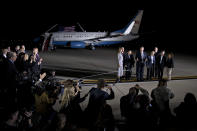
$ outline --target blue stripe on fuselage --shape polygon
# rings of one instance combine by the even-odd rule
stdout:
[[[68,42],[69,41],[53,41],[52,44],[55,45],[62,45],[66,46]]]
[[[109,45],[122,43],[125,41],[104,41],[100,42],[94,45],[99,46]],[[56,45],[62,45],[67,46],[68,41],[53,41],[53,43],[51,44]],[[82,40],[81,42],[83,42]],[[71,48],[72,48],[72,47],[71,46]],[[79,46],[79,48],[80,48],[80,47]],[[84,48],[84,47],[83,46],[83,48]]]
[[[100,43],[96,44],[97,46],[110,45],[114,44],[123,43],[125,41],[104,41],[102,42],[98,42]]]

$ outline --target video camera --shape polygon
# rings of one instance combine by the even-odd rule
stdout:
[[[33,107],[29,107],[31,108],[22,108],[20,111],[20,115],[26,119],[31,119],[31,116],[29,116],[25,113],[29,112],[33,113],[34,111]]]
[[[73,86],[76,87],[77,86],[81,89],[82,88],[81,84],[83,83],[83,80],[79,79],[81,80],[77,80],[79,81],[73,83]]]

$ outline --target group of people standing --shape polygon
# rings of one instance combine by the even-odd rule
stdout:
[[[38,80],[41,72],[42,58],[40,58],[38,52],[38,48],[33,48],[33,50],[31,54],[28,54],[25,49],[25,46],[23,45],[19,46],[18,44],[13,50],[10,50],[10,47],[5,47],[2,49],[2,53],[0,55],[0,69],[1,75],[0,73],[0,78],[2,85],[7,85],[1,88],[1,91],[5,93],[1,93],[10,99],[5,99],[10,101],[7,103],[10,103],[15,102],[18,94],[19,91],[20,93],[20,85],[23,83],[22,80],[27,80],[33,82]]]
[[[146,79],[148,80],[152,80],[153,77],[160,79],[164,78],[163,77],[164,68],[166,67],[167,69],[167,74],[168,80],[171,80],[172,71],[174,67],[174,65],[173,54],[171,53],[168,54],[166,58],[165,52],[163,49],[160,53],[158,50],[158,47],[155,47],[153,51],[151,51],[149,55],[144,51],[144,47],[142,46],[136,53],[135,58],[134,56],[131,50],[130,50],[126,53],[124,53],[124,47],[119,48],[118,55],[118,75],[117,73],[118,79],[117,77],[117,82],[120,82],[120,79],[123,78],[124,74],[124,70],[125,72],[125,79],[127,80],[131,79],[132,71],[132,69],[136,62],[136,77],[137,81],[144,81],[144,68],[146,65],[147,71],[147,75]]]

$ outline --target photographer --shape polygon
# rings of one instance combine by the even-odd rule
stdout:
[[[20,83],[17,89],[17,102],[19,107],[23,108],[24,107],[28,107],[26,106],[30,107],[34,105],[34,96],[32,87],[32,83],[29,79],[28,81],[28,78],[22,78],[24,79],[19,82]],[[28,76],[23,76],[26,77]]]
[[[7,107],[5,113],[6,118],[5,119],[4,123],[1,124],[0,129],[2,131],[31,131],[29,130],[33,129],[33,124],[31,119],[32,113],[33,112],[24,108],[23,110],[18,109],[15,103],[14,105],[11,106],[13,107]]]
[[[128,94],[122,97],[121,96],[120,103],[120,107],[121,115],[124,119],[126,123],[126,128],[129,128],[126,130],[131,130],[136,128],[137,129],[144,128],[144,127],[148,128],[152,126],[152,122],[150,118],[151,113],[150,108],[150,103],[149,94],[147,90],[141,87],[137,84],[135,86],[130,88]],[[147,126],[140,126],[142,125],[146,125]],[[147,125],[150,124],[149,127]]]
[[[33,125],[32,118],[33,110],[32,109],[28,109],[24,108],[20,111],[19,116],[19,121],[20,121],[19,125],[19,129],[22,131],[29,131],[33,130]]]
[[[54,71],[51,71],[49,77],[47,79],[51,81],[57,81],[56,75],[56,71],[52,70]]]
[[[75,92],[74,90],[75,94],[73,98],[72,96],[72,100],[71,98],[70,101],[67,107],[66,108],[66,116],[68,117],[68,121],[72,123],[72,124],[81,125],[79,124],[83,125],[82,121],[81,123],[83,116],[83,112],[81,108],[80,103],[84,101],[86,99],[87,95],[87,93],[85,96],[81,97],[81,95],[80,82],[74,82],[73,85]]]
[[[44,80],[42,83],[43,78],[46,76],[46,73],[44,73],[40,75],[40,79],[35,84],[35,97],[34,95],[35,101],[35,110],[37,114],[37,116],[41,117],[43,121],[43,124],[46,120],[50,120],[51,114],[52,104],[54,103],[55,99],[51,97],[51,93],[48,87],[46,89],[46,85]]]
[[[97,84],[97,88],[92,88],[89,92],[89,102],[87,107],[85,111],[86,111],[86,115],[89,115],[86,117],[90,118],[88,120],[90,125],[94,125],[92,124],[97,120],[98,116],[99,113],[101,109],[106,102],[106,100],[110,100],[114,98],[114,91],[113,91],[111,86],[106,87],[110,90],[110,91],[109,95],[106,91],[103,90],[106,85],[104,79],[99,79]]]
[[[139,91],[143,94],[147,96],[149,96],[149,95],[148,91],[141,87],[137,84],[135,86],[130,88],[129,91],[130,92],[126,95],[121,97],[120,102],[120,106],[121,116],[127,118],[127,120],[129,116],[132,110],[133,110],[136,103],[136,99],[139,93]]]

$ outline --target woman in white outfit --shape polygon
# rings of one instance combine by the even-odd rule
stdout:
[[[172,73],[174,66],[174,62],[173,55],[170,53],[169,53],[167,58],[165,66],[167,67],[167,74],[168,80],[171,80]]]
[[[117,77],[118,75],[117,82],[120,82],[120,79],[123,75],[123,59],[124,47],[120,47],[122,48],[119,48],[118,55],[118,72]]]

